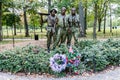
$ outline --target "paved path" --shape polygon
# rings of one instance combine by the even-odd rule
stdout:
[[[118,67],[114,70],[107,70],[107,72],[105,72],[105,71],[100,73],[89,75],[85,74],[87,75],[81,76],[70,76],[61,78],[57,78],[49,77],[42,75],[44,76],[36,75],[32,75],[26,76],[24,75],[20,76],[16,75],[12,75],[9,73],[1,73],[0,71],[0,80],[120,80],[120,67]]]

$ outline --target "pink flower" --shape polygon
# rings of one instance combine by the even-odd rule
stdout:
[[[79,72],[74,72],[75,75],[79,75]]]
[[[72,64],[75,62],[72,60],[68,61]]]
[[[70,45],[69,52],[73,53],[72,45],[71,47]]]
[[[80,56],[77,56],[77,58],[80,58]]]
[[[66,56],[66,60],[68,63],[68,58]]]

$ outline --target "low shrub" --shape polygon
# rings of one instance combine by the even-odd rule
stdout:
[[[84,41],[80,41],[76,46],[72,46],[73,50],[73,54],[72,51],[70,54],[69,49],[66,45],[62,45],[54,50],[49,54],[42,48],[41,48],[37,46],[30,45],[30,44],[26,46],[21,48],[19,47],[12,50],[8,50],[0,53],[0,71],[5,71],[15,73],[20,72],[31,73],[35,73],[40,74],[47,73],[59,76],[64,76],[69,73],[71,73],[70,70],[74,73],[78,72],[81,73],[85,71],[99,71],[104,70],[107,66],[111,65],[115,65],[115,66],[120,64],[120,40],[115,40],[109,39],[106,41],[101,41],[103,42],[97,41],[86,41],[88,40]],[[67,63],[67,68],[64,70],[58,73],[53,71],[52,70],[50,67],[50,58],[56,54],[64,54],[66,55]],[[72,65],[74,64],[70,64],[71,68],[69,67],[68,63],[73,63],[76,61],[74,60],[79,60],[79,65],[75,66]],[[80,55],[80,58],[77,57]],[[59,58],[58,60],[60,60]]]
[[[45,50],[39,47],[30,45],[28,45],[22,48],[17,48],[13,50],[7,51],[0,53],[0,66],[1,64],[0,69],[2,71],[9,71],[13,73],[21,72],[30,73],[49,73],[50,70],[48,66],[49,66],[49,60],[50,54],[45,53]]]
[[[107,66],[112,65],[119,65],[120,63],[120,49],[119,45],[120,47],[119,43],[120,45],[120,40],[107,39],[109,40],[100,42],[99,41],[94,44],[90,45],[92,46],[87,46],[82,49],[84,50],[78,50],[81,52],[82,56],[81,62],[82,60],[86,66],[86,70],[91,70],[100,71],[106,68]]]

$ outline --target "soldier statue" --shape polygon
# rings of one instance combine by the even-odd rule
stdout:
[[[75,46],[78,42],[78,35],[77,35],[79,31],[80,26],[79,23],[79,16],[76,12],[76,9],[75,8],[71,8],[71,12],[69,16],[68,17],[68,21],[67,19],[68,23],[67,36],[67,45],[70,46],[71,44],[72,36],[74,39],[74,44]]]
[[[52,41],[52,37],[53,38],[53,42],[55,42],[56,38],[56,31],[55,30],[57,22],[58,24],[58,19],[56,15],[57,11],[55,9],[51,9],[53,10],[50,10],[50,15],[48,15],[48,17],[46,21],[47,21],[47,28],[46,26],[47,32],[47,49],[49,54],[50,52],[50,45]]]
[[[66,36],[67,30],[66,32],[67,25],[67,21],[66,8],[64,7],[61,8],[61,12],[62,13],[58,14],[58,23],[57,27],[58,27],[57,39],[54,45],[53,46],[53,50],[56,46],[60,46],[63,42],[64,44],[66,40]]]

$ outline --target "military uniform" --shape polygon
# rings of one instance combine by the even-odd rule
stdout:
[[[70,46],[71,44],[72,36],[74,39],[74,44],[77,44],[78,40],[78,36],[79,26],[79,15],[75,14],[76,15],[69,15],[68,18],[68,26],[69,24],[67,31],[67,45]]]
[[[58,17],[58,23],[57,27],[58,27],[57,39],[53,47],[54,48],[59,45],[63,43],[65,43],[66,39],[66,35],[67,31],[66,28],[67,30],[67,16],[65,15],[60,14],[56,17]]]
[[[49,51],[50,47],[50,45],[53,37],[53,42],[55,42],[56,38],[56,31],[55,30],[57,21],[57,17],[55,15],[54,17],[50,15],[49,15],[47,19],[47,24],[48,22],[47,26],[48,24],[47,29],[47,47]]]

